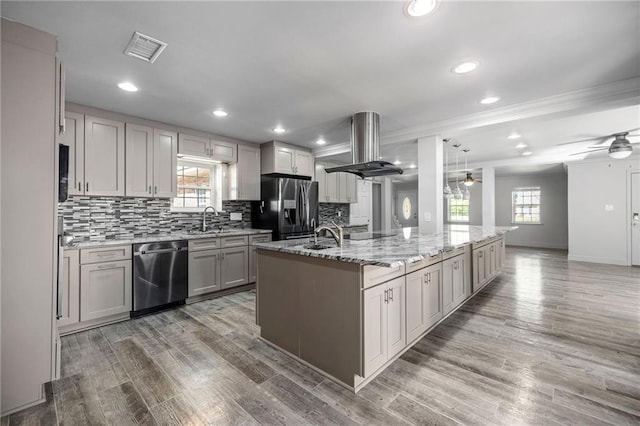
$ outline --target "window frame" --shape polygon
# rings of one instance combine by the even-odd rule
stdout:
[[[211,193],[210,202],[207,206],[211,205],[216,208],[217,211],[222,212],[222,191],[223,177],[222,164],[207,162],[200,162],[196,160],[185,160],[178,158],[174,173],[178,173],[177,167],[193,167],[210,169],[210,186],[209,186]],[[201,187],[193,186],[181,186],[176,183],[176,196],[171,198],[170,211],[180,213],[199,213],[203,211],[206,206],[200,207],[178,207],[174,205],[174,201],[177,197],[177,189],[182,188],[202,189]]]
[[[464,198],[456,199],[452,196],[451,198],[447,199],[447,219],[449,223],[469,224],[470,220],[470,200],[465,200]],[[456,220],[452,219],[452,202],[462,202],[462,203],[466,202],[466,216],[466,220]],[[465,207],[464,205],[457,205],[454,207]]]
[[[511,199],[512,203],[511,208],[511,223],[515,225],[542,225],[542,202],[543,204],[542,190],[541,186],[524,186],[522,187],[513,187],[511,194]],[[525,214],[523,213],[516,213],[516,206],[529,206],[529,208],[538,207],[538,221],[520,221],[516,220],[516,214]],[[522,204],[516,204],[515,195],[517,193],[530,192],[538,191],[538,203]],[[530,213],[526,214],[531,217],[537,213]]]

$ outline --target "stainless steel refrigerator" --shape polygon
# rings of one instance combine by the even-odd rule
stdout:
[[[309,235],[313,234],[312,219],[316,227],[318,223],[318,183],[314,181],[282,177],[262,176],[261,181],[261,200],[252,203],[252,227],[260,229],[271,229],[273,233],[273,240],[282,240]]]

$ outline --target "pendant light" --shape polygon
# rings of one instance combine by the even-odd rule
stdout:
[[[457,200],[463,199],[463,195],[461,190],[459,186],[459,181],[457,177],[456,178],[456,187],[453,191],[453,198]],[[459,157],[459,150],[460,144],[456,144],[452,145],[456,148],[456,173],[457,173],[459,169],[459,165],[458,161]]]
[[[462,150],[465,154],[465,164],[466,176],[463,182],[465,186],[472,186],[474,182],[471,171],[468,171],[467,153],[470,151],[468,148],[466,148]]]
[[[447,138],[443,139],[443,140],[445,151],[445,178],[444,195],[445,199],[449,200],[450,199],[452,195],[452,191],[448,183],[449,176],[448,175],[448,142],[451,140]]]

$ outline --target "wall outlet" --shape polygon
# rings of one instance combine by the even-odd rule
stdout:
[[[242,219],[242,213],[230,213],[230,220],[233,221],[241,221]]]
[[[614,209],[614,205],[610,204],[605,204],[605,211],[613,211]]]
[[[342,213],[342,212],[338,210],[337,212],[337,216],[340,217],[341,217]]]

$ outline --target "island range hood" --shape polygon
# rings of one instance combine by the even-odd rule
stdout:
[[[360,112],[352,115],[351,132],[351,142],[352,158],[353,164],[324,169],[326,173],[339,172],[346,172],[354,174],[362,178],[398,174],[403,174],[402,170],[391,163],[380,160],[379,147],[379,114],[374,112]]]

